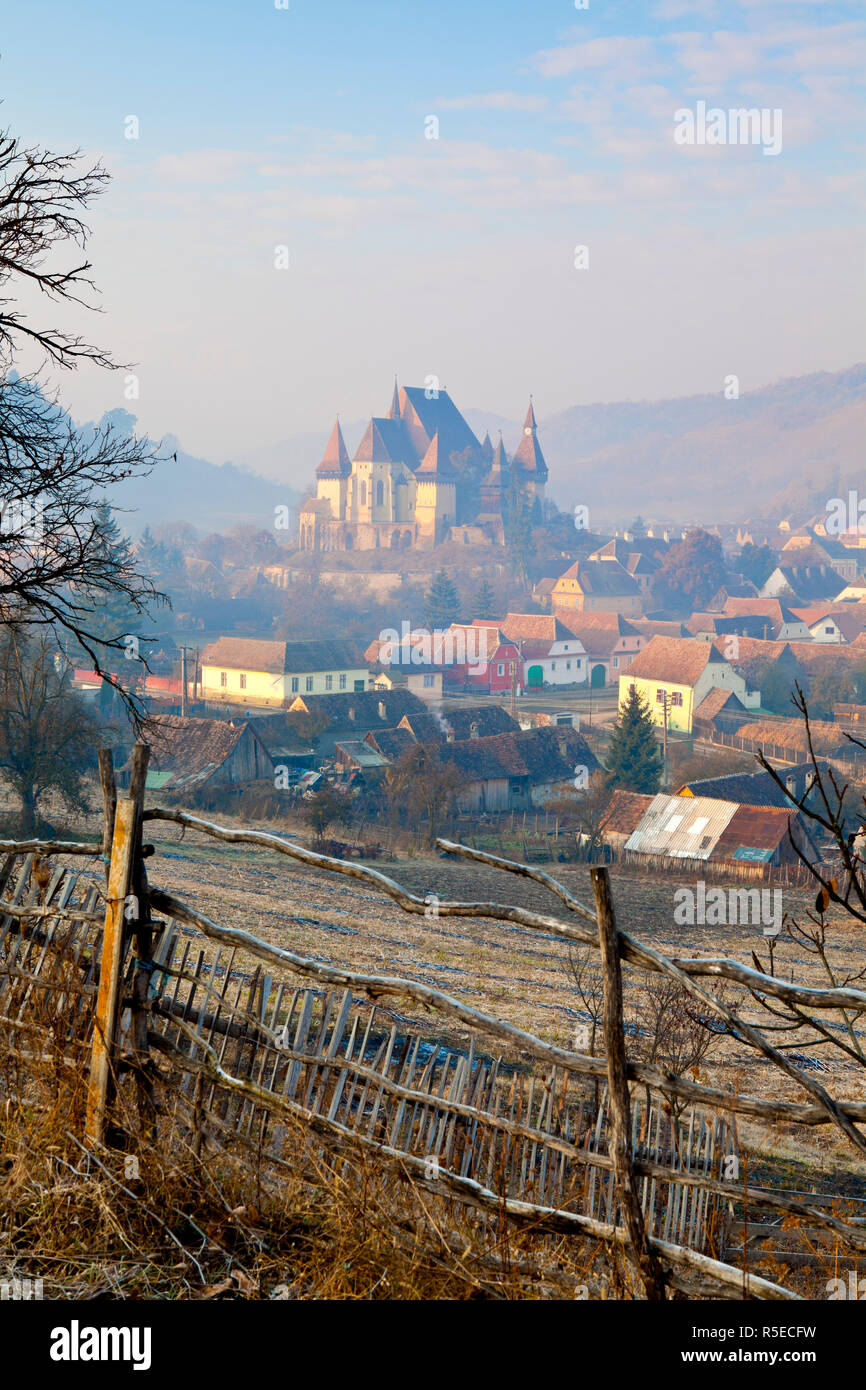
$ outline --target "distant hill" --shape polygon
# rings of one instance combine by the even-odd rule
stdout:
[[[727,401],[721,393],[650,402],[628,402],[574,407],[539,421],[539,436],[551,471],[549,492],[562,506],[582,502],[605,518],[626,519],[636,513],[681,521],[784,515],[797,505],[822,504],[846,485],[863,487],[866,474],[863,443],[866,438],[866,363],[842,371],[791,378]],[[519,435],[519,426],[505,444],[512,448]]]
[[[176,463],[171,457],[148,476],[126,479],[109,494],[109,500],[119,509],[118,520],[123,529],[137,536],[146,525],[152,527],[162,522],[186,521],[202,533],[227,530],[236,525],[249,524],[266,530],[274,527],[275,509],[279,504],[294,508],[301,499],[300,494],[289,486],[262,477],[248,468],[229,462],[218,465],[185,452],[175,438],[169,436],[163,442],[165,452],[178,455]],[[118,430],[133,431],[136,417],[123,410],[114,410],[104,415],[99,425],[114,425]]]
[[[866,437],[866,363],[843,370],[790,378],[727,401],[721,392],[664,400],[575,406],[551,416],[539,416],[539,435],[550,470],[549,494],[565,509],[584,503],[598,521],[626,522],[639,512],[649,518],[683,522],[781,516],[799,507],[817,509],[848,486],[866,488],[863,442]],[[142,483],[142,504],[209,529],[218,524],[203,517],[226,516],[226,525],[256,517],[279,501],[296,502],[268,479],[283,479],[290,489],[302,489],[310,482],[333,423],[324,421],[321,431],[301,434],[241,455],[236,465],[216,466],[178,453],[186,466],[165,497],[153,497],[155,490]],[[488,428],[494,441],[500,428],[509,453],[517,447],[522,423],[479,409],[466,409],[465,416],[480,439]],[[347,445],[353,453],[367,421],[342,422]]]

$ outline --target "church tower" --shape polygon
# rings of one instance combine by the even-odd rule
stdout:
[[[323,457],[316,470],[317,484],[317,499],[325,501],[329,504],[332,518],[336,520],[345,520],[348,484],[352,469],[351,463],[344,441],[338,417],[335,423]]]
[[[530,404],[525,418],[522,439],[513,457],[512,464],[516,479],[533,504],[536,500],[540,507],[544,497],[544,489],[548,476],[548,471],[537,436],[537,425],[531,397]]]
[[[438,431],[434,436],[419,467],[415,470],[416,492],[415,516],[420,541],[427,546],[435,546],[443,539],[447,530],[456,520],[456,472],[441,448]]]

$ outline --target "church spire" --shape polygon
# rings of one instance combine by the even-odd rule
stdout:
[[[537,436],[537,425],[532,398],[531,396],[525,419],[522,438],[513,458],[514,466],[525,475],[530,476],[540,482],[544,482],[549,474]]]
[[[388,414],[387,418],[394,419],[401,419],[401,413],[397,378],[395,373],[394,383],[394,387],[391,405]]]
[[[348,477],[352,472],[351,463],[344,441],[338,416],[321,461],[316,469],[317,477]]]

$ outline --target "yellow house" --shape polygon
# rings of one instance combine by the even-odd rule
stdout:
[[[619,692],[620,707],[626,701],[633,686],[650,709],[655,723],[663,727],[666,716],[668,730],[691,734],[695,711],[711,690],[724,689],[734,693],[745,707],[756,707],[760,702],[760,693],[747,690],[746,683],[712,643],[689,639],[654,636],[645,649],[634,658],[625,674],[620,677]]]
[[[300,694],[326,695],[331,693],[367,691],[370,673],[352,644],[344,641],[273,641],[245,638],[221,637],[204,649],[201,659],[201,695],[205,701],[239,705],[284,708]]]
[[[642,613],[641,592],[637,582],[616,559],[608,560],[578,560],[560,577],[553,588],[551,599],[553,609],[568,609],[586,612],[604,611],[617,613],[626,617],[638,617]]]

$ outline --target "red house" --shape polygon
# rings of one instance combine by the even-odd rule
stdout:
[[[470,691],[509,694],[514,687],[517,694],[522,694],[522,661],[517,644],[506,637],[496,625],[487,626],[452,624],[448,632],[434,634],[434,663],[442,666],[444,684]]]

